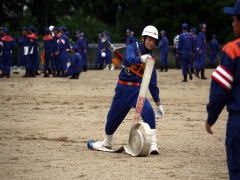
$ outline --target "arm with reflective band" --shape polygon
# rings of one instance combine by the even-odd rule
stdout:
[[[220,64],[214,72],[213,71],[211,86],[210,90],[209,103],[207,106],[208,115],[207,124],[212,125],[216,122],[219,115],[231,96],[232,91],[231,91],[234,80],[234,76],[236,69],[236,63],[235,65],[236,60],[235,58],[239,57],[236,53],[236,46],[232,46],[232,42],[228,44],[223,48],[222,60],[221,65]]]
[[[146,96],[149,86],[150,81],[152,74],[153,69],[155,61],[154,60],[149,58],[147,60],[143,76],[142,81],[140,88],[140,89],[137,102],[135,111],[134,116],[134,122],[136,123],[139,119],[141,115],[145,100]]]
[[[215,71],[213,73],[211,77],[227,90],[231,90],[232,89],[232,85],[234,78],[233,74],[224,67],[225,66],[219,65]]]

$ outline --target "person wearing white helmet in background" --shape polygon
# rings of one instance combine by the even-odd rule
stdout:
[[[56,26],[50,25],[49,28],[50,31],[52,36],[54,36],[54,32],[53,31],[55,27]]]
[[[112,143],[113,135],[130,110],[132,108],[136,107],[137,100],[144,71],[144,65],[149,57],[150,58],[153,59],[151,53],[152,49],[155,47],[155,44],[158,39],[158,30],[153,26],[150,25],[145,27],[142,33],[141,38],[141,42],[132,43],[127,45],[124,59],[122,64],[122,68],[119,75],[119,79],[116,87],[115,92],[110,109],[108,113],[105,128],[105,139],[102,141],[95,142],[91,145],[96,149],[100,149],[101,147],[112,148]],[[156,131],[156,127],[155,118],[158,118],[164,116],[164,111],[162,106],[160,102],[159,93],[159,88],[157,87],[157,83],[156,68],[154,67],[151,79],[149,86],[149,89],[154,101],[156,104],[157,112],[155,113],[148,99],[146,99],[143,108],[141,115],[143,121],[149,125],[152,131],[152,141],[150,150],[150,154],[159,154],[159,150],[157,144]]]

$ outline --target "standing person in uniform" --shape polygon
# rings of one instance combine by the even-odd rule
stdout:
[[[132,40],[131,39],[131,31],[132,30],[128,29],[126,31],[126,45],[131,44]]]
[[[123,65],[120,73],[118,82],[113,99],[112,104],[109,111],[105,128],[105,133],[106,135],[104,140],[99,142],[95,142],[94,146],[98,148],[102,147],[111,148],[112,144],[113,135],[131,108],[136,106],[138,96],[143,73],[144,69],[144,65],[148,58],[152,58],[151,53],[152,49],[154,48],[155,44],[158,39],[158,33],[157,29],[153,26],[149,25],[150,26],[145,27],[142,33],[141,40],[138,44],[134,43],[127,45],[126,50],[125,57],[123,61]],[[152,131],[152,142],[150,152],[152,154],[159,154],[159,150],[157,146],[156,130],[155,115],[152,107],[149,101],[146,99],[144,104],[142,113],[141,115],[144,121],[144,122],[148,123]],[[150,92],[157,106],[157,116],[159,117],[164,115],[164,111],[160,102],[159,93],[159,88],[157,87],[157,83],[156,68],[154,67],[149,87]]]
[[[205,72],[206,56],[206,49],[207,45],[206,38],[206,34],[205,36],[207,26],[205,24],[201,24],[200,27],[201,30],[198,35],[198,40],[199,50],[197,56],[196,63],[196,67],[197,71],[196,69],[197,76],[199,76],[199,72],[201,72],[201,79],[208,79],[205,76]]]
[[[60,62],[60,66],[59,70],[60,72],[60,76],[58,71],[58,76],[60,77],[64,77],[64,71],[67,69],[68,55],[67,49],[69,49],[69,39],[65,32],[67,31],[67,28],[63,26],[59,28],[60,34],[60,36],[58,40],[57,41],[57,48],[59,56]]]
[[[78,33],[77,46],[79,47],[79,51],[82,58],[83,67],[83,71],[86,72],[87,70],[87,53],[88,45],[86,40],[85,35],[82,31],[79,35]]]
[[[9,29],[5,27],[3,29],[3,37],[1,38],[2,44],[2,55],[1,59],[2,63],[2,71],[1,78],[5,76],[8,78],[10,77],[10,66],[13,62],[13,56],[12,58],[13,50],[15,43],[14,39],[9,35]]]
[[[96,61],[96,69],[101,69],[102,71],[105,60],[106,56],[106,52],[104,51],[106,51],[105,47],[104,47],[102,42],[103,34],[104,33],[99,33],[98,38],[98,47]]]
[[[198,44],[198,40],[197,29],[198,28],[192,27],[191,31],[193,39],[194,54],[192,61],[192,73],[194,73],[196,75],[195,71],[196,73],[195,67],[196,69],[196,61],[197,53],[199,49]]]
[[[217,55],[219,51],[219,43],[216,38],[216,36],[214,33],[212,36],[212,39],[209,43],[210,57],[209,59],[210,67],[215,68],[216,66]]]
[[[59,35],[57,28],[56,27],[52,27],[53,44],[52,51],[52,59],[53,57],[52,70],[53,70],[52,75],[54,77],[60,77],[61,68],[61,64],[60,55],[58,49],[58,41],[60,37],[60,33]]]
[[[111,49],[106,48],[106,67],[102,70],[106,71],[111,70],[112,60],[112,54],[110,50]],[[108,32],[106,31],[105,30],[103,34],[106,39],[107,37],[107,39],[111,44],[111,39]]]
[[[0,69],[1,73],[0,75],[1,77],[3,73],[2,70],[2,57],[3,47],[3,43],[1,39],[3,36],[3,28],[1,25],[0,30]]]
[[[43,37],[44,45],[43,43],[44,57],[44,77],[49,77],[49,72],[48,72],[51,67],[52,70],[52,60],[53,44],[53,38],[49,29],[50,28],[46,28],[45,31],[45,36]]]
[[[160,71],[162,72],[164,68],[166,73],[168,70],[168,50],[169,42],[167,37],[166,36],[166,32],[167,31],[163,30],[161,32],[161,37],[162,37],[159,43],[160,53]]]
[[[174,36],[173,45],[173,51],[175,58],[176,69],[180,69],[180,61],[178,53],[178,44],[179,36],[177,33],[175,37]]]
[[[225,143],[226,145],[227,163],[229,172],[229,176],[230,180],[240,180],[240,44],[240,1],[238,0],[235,5],[235,7],[224,7],[224,13],[232,15],[233,20],[232,25],[233,31],[238,38],[230,42],[225,45],[222,51],[222,58],[221,63],[212,74],[212,79],[210,91],[209,103],[207,106],[208,117],[205,126],[206,130],[209,134],[213,134],[212,127],[217,120],[219,115],[226,104],[229,113],[227,125],[226,130],[226,139]]]
[[[21,35],[18,39],[19,48],[18,57],[18,64],[19,68],[21,66],[25,66],[26,60],[26,54],[24,54],[24,49],[27,45],[28,38],[27,37],[27,28],[25,27],[23,27],[21,31]],[[26,73],[25,74],[26,76]]]
[[[179,55],[181,63],[182,68],[183,78],[182,82],[187,82],[187,74],[189,74],[189,77],[191,81],[192,79],[192,71],[191,73],[192,67],[192,61],[194,49],[193,40],[192,34],[188,32],[188,24],[184,23],[183,25],[182,23],[182,30],[183,32],[179,35],[178,50]]]
[[[35,26],[30,26],[29,28],[29,32],[28,37],[34,41],[33,54],[32,59],[33,57],[33,77],[35,77],[35,75],[40,75],[39,71],[38,73],[39,69],[39,56],[38,47],[38,43],[37,28],[36,30]]]
[[[131,42],[129,43],[136,43],[137,41],[136,37],[135,39],[135,35],[134,31],[131,31],[130,34],[131,38]]]

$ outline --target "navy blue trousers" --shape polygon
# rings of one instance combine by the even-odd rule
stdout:
[[[193,65],[192,64],[192,59],[193,57],[191,53],[187,52],[183,52],[180,56],[181,63],[182,69],[182,71],[183,75],[187,75],[188,72],[191,72],[191,69]]]
[[[206,60],[206,52],[204,49],[202,53],[197,55],[195,61],[195,65],[198,70],[204,69],[205,68]]]
[[[168,65],[168,51],[161,51],[160,54],[160,65]]]
[[[227,161],[229,173],[230,180],[240,180],[240,112],[229,112],[229,116],[227,124],[226,135],[226,145]]]
[[[107,116],[107,120],[105,128],[105,133],[108,135],[113,135],[116,130],[123,120],[128,113],[130,109],[136,106],[138,96],[140,88],[139,86],[129,86],[118,84],[115,90],[115,95],[112,102],[109,112]],[[145,122],[149,125],[151,129],[155,129],[156,128],[155,121],[155,115],[152,107],[150,103],[146,98],[145,101],[142,112],[141,116],[144,122]]]

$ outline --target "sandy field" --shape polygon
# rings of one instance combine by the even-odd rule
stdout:
[[[105,121],[113,96],[119,70],[108,72],[92,70],[81,74],[79,80],[72,80],[64,78],[22,78],[23,72],[14,75],[9,79],[4,78],[0,79],[0,179],[22,179],[26,180],[41,179],[56,179],[60,180],[77,179],[101,179],[105,180],[120,179],[133,180],[137,179],[176,180],[215,180],[228,179],[225,151],[225,129],[227,114],[225,109],[213,129],[215,134],[209,136],[205,130],[204,123],[206,116],[206,105],[208,101],[210,80],[200,80],[195,78],[187,83],[179,82],[183,79],[179,70],[169,70],[169,72],[158,72],[158,82],[162,104],[164,105],[166,116],[157,121],[157,130],[158,142],[161,154],[157,156],[151,155],[147,157],[132,157],[124,153],[118,154],[94,151],[87,149],[87,141],[91,139],[103,141]],[[114,149],[127,144],[133,113],[133,109],[116,132],[114,140]],[[213,70],[207,70],[208,78]],[[148,93],[149,99],[153,102]]]

